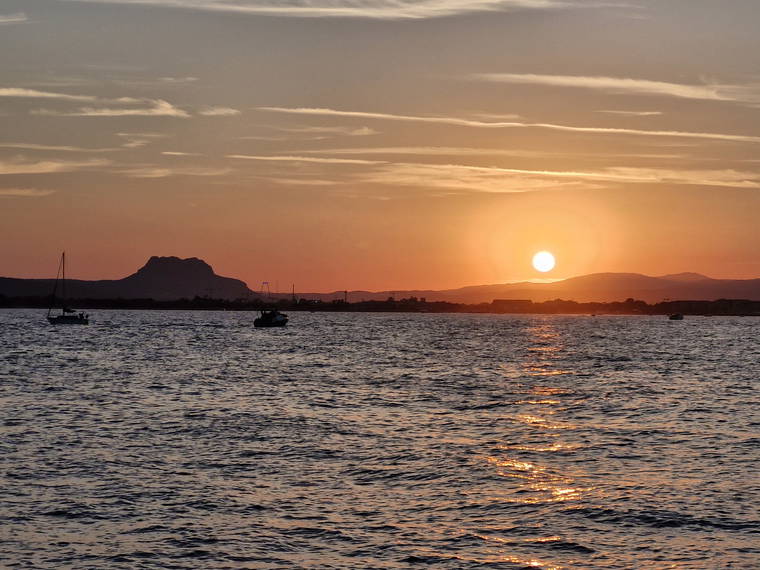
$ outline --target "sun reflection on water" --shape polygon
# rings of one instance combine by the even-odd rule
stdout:
[[[532,463],[520,461],[512,459],[500,459],[492,456],[487,458],[487,461],[499,467],[505,467],[515,469],[522,471],[527,471],[536,472],[544,469]]]
[[[506,442],[491,448],[491,453],[482,459],[499,482],[480,497],[494,503],[521,506],[530,509],[541,509],[549,505],[565,505],[558,508],[572,508],[576,505],[588,503],[591,494],[598,495],[602,492],[587,480],[582,472],[570,472],[557,466],[557,458],[583,448],[582,444],[572,441],[562,441],[574,436],[572,431],[583,427],[566,420],[565,412],[579,397],[574,388],[566,382],[579,372],[567,363],[565,340],[549,322],[525,329],[531,341],[524,354],[528,357],[518,364],[505,364],[500,367],[504,377],[510,380],[511,394],[521,394],[511,403],[523,408],[507,418],[521,427],[523,436],[518,443]],[[542,528],[536,527],[530,536],[498,536],[500,529],[481,529],[476,536],[502,551],[496,556],[467,561],[485,564],[515,564],[523,567],[548,568],[562,568],[555,563],[538,559],[528,555],[517,555],[509,550],[547,543],[560,543],[565,539],[558,535],[543,536]]]
[[[539,365],[537,366],[526,366],[524,369],[527,374],[531,376],[554,376],[569,375],[575,373],[571,370],[558,369],[548,370],[546,368],[547,365]]]
[[[558,387],[548,386],[535,386],[531,388],[531,393],[538,395],[548,396],[564,394],[570,393],[566,390]]]
[[[545,562],[534,558],[527,558],[511,555],[502,555],[502,556],[483,558],[475,558],[456,556],[453,558],[466,562],[489,565],[496,564],[507,563],[521,565],[525,567],[543,568],[547,570],[562,570],[563,566],[558,566],[552,563]]]
[[[581,500],[587,492],[594,490],[592,486],[581,487],[576,485],[572,477],[564,474],[560,475],[551,471],[548,467],[537,463],[518,459],[513,457],[503,457],[487,456],[486,461],[496,468],[496,474],[501,477],[524,481],[524,483],[520,483],[517,489],[511,489],[503,496],[496,499],[500,501],[515,504],[531,505]]]
[[[519,422],[551,430],[557,430],[574,429],[578,427],[577,425],[566,422],[550,422],[547,418],[526,414],[516,415],[515,419]],[[549,416],[555,412],[549,411],[545,411]]]
[[[556,442],[552,444],[543,446],[538,445],[534,446],[526,445],[501,445],[495,446],[499,449],[535,452],[547,452],[570,451],[578,449],[582,447],[580,444],[574,444],[568,443]]]

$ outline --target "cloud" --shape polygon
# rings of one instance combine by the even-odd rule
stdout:
[[[137,139],[130,139],[121,146],[124,148],[132,149],[137,148],[141,148],[149,144],[151,142],[147,140]]]
[[[365,126],[360,127],[340,126],[307,126],[303,127],[294,127],[288,128],[280,127],[276,127],[278,130],[286,132],[312,134],[328,134],[346,136],[367,136],[379,134],[380,132]]]
[[[267,126],[266,127],[285,133],[289,133],[286,135],[271,135],[267,136],[261,135],[253,135],[238,137],[242,140],[279,141],[319,141],[337,137],[353,137],[368,136],[380,134],[380,131],[364,126],[359,127],[343,126],[307,126],[293,127]]]
[[[260,111],[319,116],[334,116],[397,121],[443,124],[466,127],[495,129],[506,128],[535,128],[571,132],[606,134],[621,134],[639,136],[664,137],[674,137],[759,143],[760,137],[756,136],[693,132],[657,130],[659,131],[621,128],[587,127],[572,126],[548,123],[506,122],[489,122],[453,117],[439,117],[401,115],[382,113],[342,111],[325,108],[294,108],[272,107],[258,107]]]
[[[414,186],[489,192],[520,192],[572,187],[594,188],[605,182],[630,183],[693,185],[742,188],[760,188],[760,173],[729,170],[684,170],[649,168],[612,167],[593,171],[567,171],[529,170],[449,164],[386,163],[373,170],[359,174],[356,178],[365,183],[376,183],[394,186]]]
[[[519,172],[521,171],[450,164],[432,164],[394,163],[379,166],[371,171],[362,173],[354,178],[365,184],[380,184],[393,187],[406,186],[457,191],[496,193],[506,193],[545,190],[574,187],[589,187],[578,180],[563,180],[558,177],[544,177]]]
[[[293,139],[291,137],[283,136],[243,136],[238,139],[245,140],[268,141],[280,142],[278,141],[290,141]],[[299,140],[323,140],[324,137],[313,137],[315,138],[301,139]]]
[[[385,161],[379,161],[355,159],[329,158],[296,156],[278,156],[256,155],[244,155],[235,154],[226,156],[230,158],[263,161],[275,161],[298,162],[312,163],[335,164],[370,165],[381,164]]]
[[[205,116],[233,116],[238,115],[242,112],[236,109],[225,107],[209,107],[203,109],[199,111],[199,114]]]
[[[67,172],[90,169],[96,169],[112,164],[109,160],[92,159],[84,161],[62,161],[58,160],[38,161],[29,161],[19,159],[8,161],[0,161],[0,175],[33,174],[41,174]]]
[[[82,107],[75,111],[66,112],[46,109],[33,110],[31,114],[50,116],[77,116],[100,117],[131,116],[164,116],[185,118],[190,117],[189,113],[162,99],[137,98],[131,97],[103,98],[91,95],[72,94],[13,87],[0,88],[0,97],[13,98],[40,99],[120,105],[120,108],[106,107]],[[231,110],[222,110],[218,108],[210,108],[212,114],[231,114]]]
[[[169,135],[158,133],[136,133],[120,132],[115,135],[124,138],[128,141],[121,146],[124,148],[141,148],[151,143],[154,139],[165,138]]]
[[[605,5],[587,0],[582,1],[574,0],[423,0],[301,0],[296,2],[288,0],[72,0],[93,3],[143,5],[244,14],[312,18],[318,17],[335,18],[365,18],[391,20],[436,18],[468,13],[502,11],[522,9],[554,9],[570,7],[583,7]]]
[[[195,82],[200,78],[191,76],[181,77],[172,77],[168,76],[166,77],[161,77],[158,79],[162,82],[170,84],[185,84]]]
[[[200,153],[192,153],[176,151],[164,151],[160,154],[167,156],[201,156]]]
[[[760,142],[760,137],[756,136],[725,134],[721,133],[657,130],[647,130],[619,128],[581,127],[561,125],[545,123],[527,123],[519,126],[541,128],[571,132],[579,132],[605,134],[625,134],[637,136],[670,137],[731,141],[736,142],[747,142],[756,143]]]
[[[30,197],[41,197],[48,196],[56,192],[56,190],[27,188],[0,188],[0,196]]]
[[[358,160],[328,157],[228,155],[232,158],[243,158],[252,160],[306,162],[334,165],[368,166],[362,171],[348,175],[349,179],[361,183],[380,184],[392,186],[412,186],[486,192],[521,192],[571,187],[594,188],[605,187],[603,183],[693,185],[741,188],[760,188],[760,173],[728,169],[720,170],[699,170],[634,167],[611,167],[587,171],[571,171],[537,170],[465,165]]]
[[[362,154],[401,155],[446,156],[505,156],[527,158],[542,158],[556,154],[542,151],[513,150],[505,149],[450,147],[434,147],[423,146],[419,147],[364,147],[302,150],[298,153],[317,154],[358,155]]]
[[[342,182],[331,180],[311,178],[269,178],[268,180],[279,184],[288,185],[293,185],[314,186],[318,187],[337,186],[342,184]]]
[[[134,133],[130,132],[119,132],[115,134],[121,137],[125,137],[154,138],[165,138],[169,135],[163,133],[147,132],[138,132]]]
[[[66,152],[98,153],[105,152],[112,152],[120,150],[119,148],[89,148],[61,145],[47,145],[28,143],[0,143],[0,148],[11,148],[25,150],[47,151]]]
[[[343,111],[326,108],[295,108],[273,107],[258,107],[258,110],[269,112],[320,116],[335,116],[368,119],[388,120],[408,122],[420,122],[472,127],[491,128],[496,128],[510,126],[523,126],[523,123],[507,122],[486,122],[455,117],[427,116],[416,116],[369,112]]]
[[[516,158],[540,158],[545,159],[559,156],[563,157],[572,156],[590,156],[599,157],[598,153],[574,151],[564,152],[554,152],[529,150],[457,147],[431,147],[422,146],[418,147],[363,147],[316,149],[301,150],[293,151],[299,154],[366,155],[408,155],[431,156],[474,156],[478,157],[497,156],[504,156]],[[677,159],[686,159],[690,157],[684,154],[662,153],[605,153],[606,157],[640,158],[670,160]]]
[[[6,25],[11,24],[24,23],[28,21],[26,14],[22,12],[17,13],[5,14],[0,14],[0,25]]]
[[[709,101],[727,101],[747,103],[760,103],[760,86],[725,85],[719,84],[685,84],[639,79],[596,76],[576,76],[508,73],[483,73],[469,76],[473,79],[499,83],[528,84],[561,87],[593,89],[615,94],[655,95]]]
[[[31,114],[53,116],[166,116],[186,118],[191,116],[188,112],[162,99],[139,98],[129,97],[104,98],[91,95],[71,94],[23,88],[0,88],[0,97],[15,98],[48,99],[77,102],[86,102],[124,106],[123,108],[93,107],[83,107],[75,111],[66,112],[44,109],[34,110]],[[235,109],[209,107],[200,114],[219,115],[238,114]]]
[[[231,169],[227,168],[198,167],[180,168],[176,168],[152,166],[138,166],[140,167],[126,168],[117,172],[131,178],[164,178],[172,176],[220,176],[231,173]]]
[[[0,97],[26,98],[43,99],[54,99],[85,102],[88,101],[96,101],[97,97],[86,95],[76,95],[54,92],[41,91],[33,89],[19,88],[0,88]]]
[[[522,115],[510,113],[475,113],[472,115],[480,119],[497,120],[501,121],[508,120],[508,121],[520,119]]]
[[[664,114],[660,111],[636,111],[632,110],[628,111],[624,110],[599,110],[596,112],[603,113],[620,115],[629,116],[639,116],[643,117],[648,116],[660,116]]]
[[[688,170],[653,168],[619,167],[611,167],[596,174],[597,179],[618,180],[624,182],[714,186],[741,188],[760,188],[760,172],[739,171],[731,169],[705,170]]]
[[[106,108],[84,107],[72,112],[61,112],[43,109],[34,111],[31,113],[38,115],[74,117],[115,117],[138,116],[188,118],[190,114],[166,101],[161,99],[149,100],[142,100],[127,98],[122,98],[117,102],[126,103],[137,103],[148,104],[148,106],[127,108]]]

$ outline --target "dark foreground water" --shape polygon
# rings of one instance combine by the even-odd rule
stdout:
[[[654,317],[337,314],[294,313],[287,329],[254,330],[252,312],[96,312],[89,327],[48,327],[41,311],[0,311],[0,567],[15,568],[757,568],[760,564],[760,404],[760,318],[688,318],[680,323]]]

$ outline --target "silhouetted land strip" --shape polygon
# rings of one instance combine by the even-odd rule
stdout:
[[[706,300],[725,299],[747,299],[760,301],[760,279],[715,279],[696,273],[669,274],[655,277],[632,273],[596,273],[545,283],[523,282],[468,286],[456,289],[375,291],[353,290],[322,293],[302,290],[300,296],[329,303],[335,299],[354,303],[366,301],[383,301],[391,297],[470,305],[490,302],[494,299],[530,299],[537,303],[559,299],[572,299],[582,303],[602,302],[609,303],[628,298],[639,299],[651,304],[674,299]],[[134,273],[122,279],[93,281],[73,279],[66,279],[66,290],[70,298],[110,301],[120,299],[149,299],[173,302],[178,299],[207,298],[231,300],[265,298],[290,300],[291,294],[279,292],[269,294],[267,282],[263,280],[260,291],[251,290],[242,280],[217,275],[211,266],[201,259],[153,256]],[[54,287],[54,279],[32,279],[0,277],[0,294],[9,297],[46,297]]]
[[[601,315],[665,315],[675,313],[689,315],[760,316],[760,301],[737,299],[722,299],[710,301],[696,300],[682,300],[668,301],[652,304],[630,298],[620,302],[578,302],[559,299],[535,303],[528,300],[495,300],[490,303],[469,304],[440,301],[429,302],[422,298],[412,297],[397,300],[391,297],[383,301],[373,300],[349,303],[341,300],[326,301],[306,299],[290,300],[283,299],[269,300],[260,298],[248,300],[229,300],[204,297],[196,297],[191,299],[167,300],[141,299],[69,299],[70,306],[80,309],[162,310],[219,310],[252,311],[273,307],[283,311],[396,312],[419,313],[481,313],[504,314],[578,314]],[[46,296],[11,297],[0,295],[0,308],[47,308],[50,298]]]

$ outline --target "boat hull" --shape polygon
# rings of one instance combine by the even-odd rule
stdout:
[[[78,316],[60,315],[61,316],[47,317],[48,322],[51,324],[72,324],[85,325],[89,324],[89,319],[85,317],[83,318]]]
[[[254,327],[258,328],[269,327],[284,327],[288,321],[288,316],[275,309],[265,309],[260,311],[260,316],[254,320]]]
[[[258,328],[271,327],[283,327],[288,323],[287,319],[280,320],[274,321],[268,321],[258,318],[254,320],[254,327]]]

